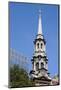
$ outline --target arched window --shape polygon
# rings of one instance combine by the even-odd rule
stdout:
[[[38,72],[39,67],[39,63],[37,61],[36,65],[36,69]]]
[[[41,50],[43,46],[43,45],[41,42]]]
[[[41,68],[44,68],[44,64],[45,63],[41,62]]]
[[[37,48],[39,48],[39,43],[37,43]]]

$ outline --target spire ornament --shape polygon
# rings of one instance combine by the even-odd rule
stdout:
[[[39,10],[39,16],[38,27],[38,34],[41,34],[42,36],[42,25],[41,14],[41,10]]]

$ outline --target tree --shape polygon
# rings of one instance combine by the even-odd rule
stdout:
[[[10,67],[10,71],[9,76],[10,74],[10,80],[9,78],[10,82],[9,80],[10,84],[9,82],[10,86],[11,87],[16,88],[23,87],[34,86],[32,80],[30,80],[27,72],[23,69],[22,68],[20,69],[18,65],[14,65],[13,67]]]

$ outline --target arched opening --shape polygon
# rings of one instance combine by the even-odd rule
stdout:
[[[41,42],[41,50],[43,46],[43,45]]]
[[[38,72],[39,67],[39,63],[37,61],[36,65],[36,69]]]
[[[44,64],[45,63],[41,62],[41,68],[44,68]]]
[[[37,48],[39,48],[39,43],[37,43]]]

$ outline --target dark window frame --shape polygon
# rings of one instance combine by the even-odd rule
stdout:
[[[39,50],[39,43],[37,43],[37,47]]]
[[[41,62],[41,68],[44,68],[44,64],[45,63]]]
[[[39,62],[37,62],[36,65],[36,69],[38,72],[39,66]]]
[[[43,47],[43,43],[41,43],[41,50]]]

